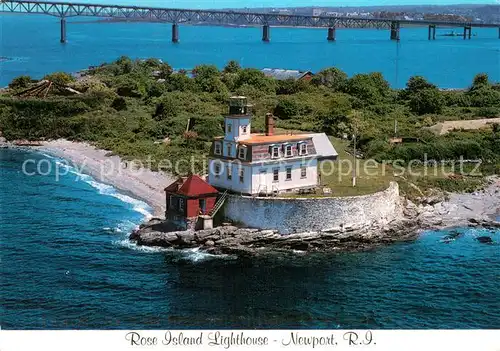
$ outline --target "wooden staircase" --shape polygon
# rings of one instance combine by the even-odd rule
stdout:
[[[217,212],[221,209],[224,204],[228,194],[227,189],[219,198],[216,203],[214,207],[208,214],[210,217],[214,217]]]

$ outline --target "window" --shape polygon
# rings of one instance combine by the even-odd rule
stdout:
[[[219,142],[215,142],[214,147],[214,153],[217,155],[221,155],[221,143]]]
[[[232,131],[232,124],[228,123],[227,126],[227,133],[231,133]]]
[[[244,183],[244,168],[240,168],[239,170],[239,174],[240,182],[243,183]]]
[[[290,145],[285,145],[285,155],[286,157],[290,157],[293,156],[292,146]]]
[[[219,178],[221,173],[221,167],[220,163],[216,162],[218,163],[215,163],[214,168],[214,173],[216,178]]]
[[[279,147],[277,146],[273,146],[272,149],[272,158],[279,158],[280,156]]]
[[[292,180],[292,167],[287,167],[286,170],[286,180],[288,181]]]
[[[305,143],[300,143],[299,146],[299,154],[302,155],[307,155],[307,144]]]
[[[279,168],[275,168],[274,170],[273,168],[273,182],[278,182],[279,180]]]
[[[246,134],[247,132],[247,126],[245,125],[243,126],[242,127],[242,134]]]
[[[307,168],[306,166],[302,166],[301,169],[301,177],[302,179],[307,178]]]
[[[184,200],[185,199],[181,198],[179,200],[179,209],[180,211],[184,211]]]
[[[227,179],[230,180],[232,179],[232,165],[230,164],[228,165],[227,166],[226,172],[227,176]]]
[[[230,143],[228,143],[227,146],[227,155],[228,157],[232,157],[232,148]]]
[[[241,159],[246,159],[246,147],[242,146],[241,145],[239,149],[239,153],[238,157]]]
[[[175,205],[174,200],[175,200],[173,196],[170,196],[170,205],[169,207],[173,209],[175,208]]]

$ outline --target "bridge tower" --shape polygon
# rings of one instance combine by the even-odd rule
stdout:
[[[332,42],[336,40],[336,30],[335,26],[328,28],[328,33],[327,40],[330,42]]]
[[[172,26],[172,42],[174,43],[178,43],[179,41],[179,30],[178,25],[177,23],[173,23]]]
[[[262,41],[267,42],[271,41],[270,40],[270,28],[269,24],[264,24],[263,26],[263,30]]]
[[[394,21],[392,22],[391,23],[391,32],[390,39],[392,40],[399,41],[400,39],[400,22],[398,21]]]
[[[428,40],[435,40],[436,38],[436,25],[432,24],[428,26]]]
[[[472,27],[469,25],[465,26],[464,27],[463,37],[464,41],[468,36],[468,39],[471,39],[471,35]]]
[[[60,20],[60,42],[62,43],[66,43],[66,20],[63,16]]]

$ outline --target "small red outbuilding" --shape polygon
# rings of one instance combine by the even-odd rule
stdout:
[[[181,177],[175,182],[171,184],[164,189],[166,193],[166,217],[172,220],[179,221],[184,221],[188,224],[198,216],[209,214],[216,204],[218,192],[215,188],[206,182],[197,175],[191,175],[187,177]]]

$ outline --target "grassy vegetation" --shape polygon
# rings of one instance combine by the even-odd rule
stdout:
[[[350,77],[336,68],[329,68],[317,73],[311,82],[287,80],[278,82],[255,69],[243,69],[233,60],[220,72],[215,66],[201,65],[193,69],[193,77],[183,72],[174,72],[169,65],[156,59],[134,60],[123,57],[89,71],[87,76],[77,80],[65,73],[56,72],[45,78],[80,91],[80,95],[69,96],[55,88],[45,97],[19,97],[15,95],[34,85],[32,78],[24,76],[14,79],[6,92],[0,95],[0,130],[7,139],[27,139],[31,140],[65,138],[72,140],[93,142],[98,146],[127,158],[144,159],[151,155],[153,169],[164,168],[161,160],[193,160],[195,172],[206,173],[205,159],[212,138],[223,134],[223,116],[227,109],[227,99],[231,94],[246,95],[254,106],[253,132],[263,132],[265,112],[273,112],[277,119],[277,127],[282,129],[321,132],[331,135],[340,160],[353,158],[344,151],[353,148],[353,141],[343,137],[357,134],[357,147],[365,159],[358,159],[360,171],[358,175],[356,189],[351,186],[351,177],[344,174],[340,177],[338,167],[331,172],[326,165],[324,171],[331,174],[322,178],[322,183],[332,189],[334,195],[352,195],[368,193],[385,188],[390,180],[406,181],[396,176],[390,166],[383,166],[383,161],[400,159],[404,163],[414,160],[454,160],[460,157],[482,160],[481,172],[485,174],[500,173],[500,129],[497,125],[488,130],[472,131],[456,131],[440,137],[423,128],[447,120],[500,117],[500,85],[492,84],[484,74],[479,74],[465,91],[442,91],[421,77],[414,77],[409,80],[406,89],[392,90],[380,73],[360,74]],[[405,180],[423,188],[436,186],[445,189],[471,190],[478,181],[473,177],[455,178],[443,175]],[[398,126],[397,136],[415,141],[396,145],[390,143],[396,121]],[[186,163],[178,169],[166,169],[174,173],[185,174],[191,167]],[[368,158],[376,159],[380,163],[375,166]]]

